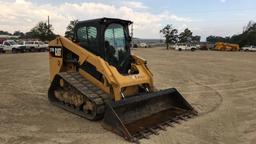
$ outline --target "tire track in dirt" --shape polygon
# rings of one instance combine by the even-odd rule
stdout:
[[[228,91],[241,90],[245,90],[249,89],[254,88],[256,87],[256,80],[241,81],[228,83],[216,84],[206,84],[198,83],[198,82],[193,80],[193,82],[197,85],[193,85],[189,87],[192,88],[194,88],[200,86],[212,89],[218,89],[220,91]],[[183,93],[192,93],[190,92],[194,93],[207,92],[211,92],[209,91],[200,91],[196,90],[198,91],[186,91]]]
[[[218,98],[219,99],[216,105],[211,108],[210,110],[201,112],[201,113],[198,114],[201,116],[203,116],[212,112],[213,112],[218,108],[219,108],[223,101],[223,98],[220,92],[217,90],[207,85],[201,83],[194,80],[192,80],[194,83],[200,86],[202,86],[210,89],[216,93],[216,95]],[[198,104],[201,106],[202,106],[202,104]],[[207,107],[205,106],[203,105],[203,107]]]
[[[201,93],[210,93],[214,92],[216,95],[214,96],[218,96],[214,99],[219,99],[215,105],[210,109],[206,111],[200,111],[204,108],[209,107],[209,103],[207,103],[207,106],[203,105],[206,102],[202,102],[209,97],[206,97],[199,102],[193,104],[197,110],[198,108],[199,110],[199,115],[202,116],[210,113],[213,112],[220,107],[223,102],[223,95],[220,93],[229,91],[233,92],[234,91],[245,91],[256,88],[256,80],[240,81],[230,83],[214,84],[207,85],[199,82],[195,80],[190,80],[196,84],[195,86],[199,86],[204,87],[210,89],[209,91],[192,91],[182,92],[185,93],[193,93],[195,92],[200,94]],[[226,87],[230,87],[231,85],[231,89]]]

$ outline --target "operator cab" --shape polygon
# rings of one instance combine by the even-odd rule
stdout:
[[[118,71],[122,74],[127,74],[131,66],[131,55],[130,51],[131,41],[131,37],[129,34],[129,25],[133,23],[130,21],[118,19],[108,18],[102,18],[98,19],[83,21],[78,22],[75,28],[74,39],[72,39],[82,47],[106,60],[109,64],[117,68]]]

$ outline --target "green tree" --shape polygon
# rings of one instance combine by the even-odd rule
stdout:
[[[238,35],[240,39],[239,41],[239,45],[241,46],[250,45],[256,45],[256,23],[252,21],[250,21],[244,29],[244,32],[242,34]]]
[[[194,34],[187,28],[182,32],[180,33],[179,38],[179,42],[182,43],[191,43],[192,41],[192,36],[193,38],[192,34]]]
[[[165,39],[166,46],[167,50],[169,49],[169,45],[172,44],[173,44],[177,43],[178,39],[178,34],[177,36],[178,30],[173,28],[172,25],[168,25],[170,24],[166,25],[161,31],[160,29],[160,33],[162,33],[164,35]]]
[[[225,37],[225,38],[220,36],[216,36],[210,35],[212,36],[208,36],[206,39],[206,41],[210,43],[223,42],[229,42],[230,41],[230,37]]]
[[[243,33],[250,31],[254,29],[255,29],[255,22],[253,21],[249,21],[247,25],[245,27],[244,25]]]
[[[24,36],[26,35],[24,33],[19,31],[16,31],[12,34],[15,36],[25,37]]]
[[[12,35],[12,34],[6,31],[4,31],[0,30],[0,35]]]
[[[201,39],[201,36],[195,35],[197,36],[192,36],[192,42],[195,43],[199,43]]]
[[[78,22],[78,20],[72,20],[74,21],[70,21],[70,22],[66,29],[65,36],[66,37],[70,39],[73,39],[74,35],[74,30],[75,26]]]
[[[48,24],[44,22],[39,22],[37,25],[28,32],[26,34],[27,37],[30,38],[37,38],[43,41],[48,41],[53,39],[57,36],[53,33],[53,29],[52,25],[47,26],[49,25]]]
[[[215,36],[211,36],[207,37],[207,42],[213,43],[220,42],[232,43],[239,44],[241,48],[242,47],[246,45],[256,45],[256,23],[252,21],[250,21],[243,29],[243,33],[234,35],[231,37],[225,37]]]

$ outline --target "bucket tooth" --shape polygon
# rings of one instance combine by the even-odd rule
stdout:
[[[178,120],[173,118],[173,119],[170,120],[174,122],[178,124],[182,123]]]
[[[158,124],[159,129],[166,131],[166,127],[161,124]]]
[[[192,118],[194,116],[191,114],[186,114],[185,116],[188,118]]]
[[[157,132],[158,131],[152,128],[148,128],[149,131],[156,135],[159,135],[159,133]]]
[[[195,116],[198,116],[198,112],[194,110],[189,113]]]
[[[169,126],[174,127],[174,124],[169,121],[164,122]]]
[[[188,121],[186,120],[188,119],[183,116],[179,116],[178,118],[184,121]]]
[[[143,138],[149,139],[149,136],[150,134],[140,131],[139,133],[143,136]]]

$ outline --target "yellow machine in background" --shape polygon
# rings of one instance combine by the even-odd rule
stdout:
[[[216,50],[223,51],[239,51],[240,49],[239,45],[235,44],[225,43],[221,42],[217,42],[215,45],[214,49]]]
[[[149,69],[145,60],[130,53],[131,39],[128,26],[133,22],[119,19],[107,18],[97,19],[79,22],[75,27],[74,39],[70,40],[64,37],[59,37],[49,43],[49,57],[51,85],[48,92],[48,97],[51,103],[57,106],[90,120],[96,120],[103,119],[103,127],[116,133],[130,141],[135,142],[142,138],[147,138],[151,134],[158,134],[158,130],[165,129],[165,126],[172,126],[172,123],[179,123],[179,120],[184,120],[198,114],[193,108],[182,96],[175,88],[171,88],[159,91],[154,88],[153,80],[153,76]]]

